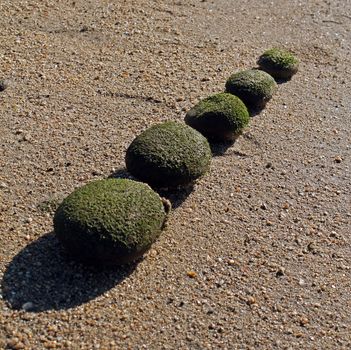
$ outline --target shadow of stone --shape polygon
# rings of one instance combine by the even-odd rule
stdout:
[[[126,168],[120,168],[110,174],[108,177],[109,178],[124,179],[128,179],[136,181],[139,181],[129,173]]]
[[[66,254],[53,233],[48,233],[26,247],[15,256],[6,269],[1,285],[3,298],[12,309],[22,309],[32,312],[39,312],[51,310],[61,310],[75,307],[94,299],[118,284],[131,274],[137,266],[137,262],[129,265],[122,266],[107,270],[99,268],[87,267],[70,259]]]
[[[212,153],[213,157],[216,157],[223,156],[230,147],[234,145],[235,141],[234,139],[234,141],[220,142],[212,142],[211,141],[210,146]]]
[[[274,79],[278,85],[286,83],[290,81],[292,77],[288,77],[290,78],[274,78]],[[258,66],[252,68],[253,70],[257,70],[266,71]]]
[[[259,115],[265,108],[265,106],[261,108],[248,108],[248,111],[251,118],[253,118]]]
[[[257,116],[265,109],[266,105],[263,106],[258,108],[254,108],[250,106],[246,106],[248,109],[250,117],[255,117]],[[290,78],[285,78],[287,79],[279,78],[281,79],[275,78],[274,79],[278,85],[280,85],[288,82],[292,79]],[[264,70],[257,66],[250,69],[255,70],[259,70],[264,71]],[[269,103],[269,101],[266,102]]]
[[[285,79],[279,78],[281,79],[277,78],[275,80],[278,85],[281,85],[286,83],[290,81],[292,79],[290,78]]]
[[[170,201],[173,209],[175,209],[181,206],[191,193],[193,191],[194,185],[192,184],[185,187],[180,186],[175,188],[159,188],[152,186],[153,190],[157,192],[160,196]],[[126,168],[120,168],[115,171],[108,176],[108,178],[115,178],[128,179],[141,182],[143,182],[134,177],[128,172]]]
[[[154,188],[155,191],[162,197],[170,201],[171,205],[172,205],[172,209],[176,209],[180,207],[186,200],[192,192],[194,188],[194,184],[192,184],[185,187],[181,187],[165,189],[160,189]]]

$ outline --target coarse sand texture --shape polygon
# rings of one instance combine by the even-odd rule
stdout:
[[[146,130],[136,137],[129,147],[126,154],[126,165],[129,172],[138,179],[156,187],[166,187],[173,188],[180,185],[188,185],[204,174],[209,170],[212,155],[210,147],[208,142],[204,136],[194,129],[184,124],[172,121],[168,121],[160,124],[155,125]]]
[[[0,51],[0,350],[125,350],[191,350],[255,349],[260,350],[351,350],[351,212],[350,199],[351,77],[350,58],[351,0],[278,1],[190,0],[74,0],[70,1],[0,0],[1,27]]]
[[[277,89],[277,85],[273,77],[267,73],[263,71],[251,69],[249,70],[242,71],[232,74],[226,82],[226,92],[230,93],[240,98],[246,105],[250,109],[263,109],[268,101],[270,100]]]
[[[158,237],[164,225],[167,214],[161,198],[147,184],[125,179],[107,179],[92,182],[76,190],[65,199],[56,211],[54,218],[54,229],[57,236],[69,253],[75,258],[89,264],[104,265],[116,265],[125,263],[135,260],[143,255]]]
[[[185,121],[187,124],[197,130],[210,140],[222,142],[234,140],[249,123],[249,113],[244,103],[237,97],[231,94],[225,93],[220,93],[208,97],[202,100],[196,105],[186,114]]]

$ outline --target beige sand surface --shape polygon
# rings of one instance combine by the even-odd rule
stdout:
[[[0,349],[351,349],[351,236],[350,172],[351,160],[350,69],[351,4],[350,0],[275,0],[269,1],[247,0],[126,0],[122,1],[0,0],[0,79],[7,80],[8,87],[0,93],[0,233]],[[251,125],[235,144],[213,159],[210,172],[198,182],[191,193],[173,194],[172,199],[176,207],[162,236],[140,264],[117,271],[90,271],[68,260],[52,233],[52,210],[60,199],[75,188],[95,179],[106,177],[124,167],[124,153],[133,138],[147,127],[163,120],[183,120],[186,111],[201,98],[223,90],[226,79],[234,71],[255,66],[257,56],[272,45],[291,49],[301,60],[300,70],[292,80],[279,86],[279,90],[263,112],[251,120]]]

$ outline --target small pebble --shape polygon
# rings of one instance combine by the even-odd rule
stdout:
[[[158,255],[158,251],[155,249],[151,249],[149,253],[149,256],[154,258]]]
[[[48,341],[43,344],[45,347],[45,348],[49,349],[53,349],[57,347],[57,345],[56,341]]]
[[[276,277],[281,277],[285,275],[285,269],[284,267],[280,267],[276,273]]]
[[[303,316],[300,320],[300,325],[302,326],[306,326],[309,322],[308,318],[304,317]]]
[[[247,301],[246,301],[248,305],[251,305],[256,304],[256,300],[253,296],[249,296],[247,299]]]
[[[25,346],[18,338],[14,337],[9,340],[7,344],[8,348],[15,350],[20,350],[25,348]]]
[[[4,182],[0,182],[0,188],[3,189],[7,188],[9,186]]]
[[[29,224],[33,222],[33,218],[29,217],[25,220],[25,223]]]
[[[194,271],[188,271],[187,274],[188,277],[192,278],[196,278],[197,277],[197,273]]]
[[[103,174],[100,170],[94,170],[91,172],[93,176],[99,176]]]
[[[340,156],[336,156],[334,159],[335,162],[337,163],[341,163],[342,162],[342,158]]]
[[[1,92],[8,88],[9,84],[7,80],[0,80],[0,92]]]
[[[22,305],[22,309],[25,311],[29,311],[33,309],[34,305],[32,302],[27,302]]]
[[[88,26],[85,25],[81,27],[83,28],[80,29],[80,32],[85,32],[89,31],[89,30]]]
[[[15,131],[15,135],[20,135],[19,139],[18,140],[19,142],[30,141],[32,138],[30,134],[31,133],[26,132],[21,129],[19,129]]]

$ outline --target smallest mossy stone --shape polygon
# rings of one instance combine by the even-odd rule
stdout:
[[[66,197],[56,211],[54,217],[54,232],[65,248],[72,257],[87,264],[102,266],[118,265],[131,262],[139,258],[146,252],[159,236],[166,220],[170,205],[164,205],[162,198],[146,184],[126,179],[106,179],[92,182],[76,190]]]
[[[187,113],[185,119],[186,124],[194,128],[210,140],[222,142],[231,141],[235,139],[249,123],[249,113],[244,103],[237,97],[228,93],[220,93],[208,97],[202,100]]]
[[[299,62],[297,58],[291,53],[283,49],[276,48],[272,48],[272,49],[265,51],[258,59],[257,63],[262,70],[270,74],[276,79],[290,79],[298,70]]]
[[[263,109],[268,101],[270,100],[277,89],[277,84],[272,76],[264,71],[253,69],[233,73],[226,82],[226,92],[234,95],[240,98],[250,110]]]

